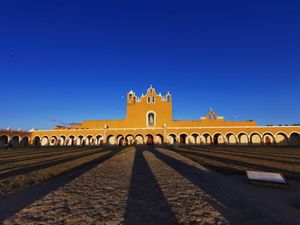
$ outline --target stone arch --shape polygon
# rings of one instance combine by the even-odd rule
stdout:
[[[267,132],[263,134],[263,138],[262,139],[264,144],[269,145],[275,144],[274,143],[274,139],[275,141],[274,135],[269,132]]]
[[[143,144],[144,144],[144,138],[141,134],[137,134],[135,137],[136,144],[140,144],[138,145]]]
[[[119,134],[118,136],[117,134],[116,141],[117,139],[117,144],[121,146],[125,145],[125,139],[123,135]]]
[[[300,134],[296,132],[292,132],[290,135],[290,144],[293,145],[298,145],[296,146],[300,145]]]
[[[51,136],[49,143],[50,146],[54,146],[57,145],[58,140],[56,136]]]
[[[155,141],[154,139],[155,144],[163,144],[164,142],[164,138],[162,134],[156,134],[155,137]]]
[[[96,145],[103,145],[104,142],[103,137],[102,135],[97,135],[96,138]]]
[[[58,139],[57,141],[57,145],[59,146],[63,146],[67,144],[66,141],[67,143],[67,139],[65,135],[61,135]]]
[[[21,147],[25,147],[28,146],[29,142],[29,137],[27,136],[23,136],[25,137],[22,137],[20,144]]]
[[[188,144],[189,143],[188,139],[188,135],[185,133],[181,133],[179,136],[179,143],[182,144]]]
[[[2,148],[7,146],[9,141],[9,136],[7,135],[4,135],[0,136],[0,147]]]
[[[152,134],[147,134],[145,137],[146,143],[149,144],[154,144],[154,138]]]
[[[47,136],[43,136],[41,139],[41,145],[44,146],[48,146],[49,144],[49,138]]]
[[[107,139],[106,143],[111,145],[115,145],[116,144],[116,140],[115,136],[111,135],[110,135],[106,137],[108,138]]]
[[[213,135],[213,143],[216,145],[221,144],[225,144],[225,140],[223,135],[221,133],[217,133]]]
[[[41,140],[39,136],[35,136],[33,139],[32,145],[33,144],[35,146],[40,146],[41,144]]]
[[[175,144],[177,142],[176,137],[177,139],[177,135],[172,133],[170,133],[169,135],[168,133],[167,139],[169,144]]]
[[[250,138],[251,144],[256,145],[260,145],[262,142],[262,138],[260,134],[258,133],[252,133],[250,136]]]
[[[125,137],[125,141],[126,145],[132,145],[134,142],[134,136],[131,134],[127,134]]]
[[[275,141],[277,145],[288,145],[289,143],[288,135],[283,132],[278,132],[275,136]]]
[[[12,147],[16,147],[19,146],[20,140],[20,136],[13,136],[11,139],[11,145]]]
[[[78,146],[83,145],[84,136],[82,135],[78,135],[76,139],[76,145]]]
[[[68,138],[68,142],[67,145],[70,146],[74,146],[75,144],[75,136],[74,135],[70,135]]]
[[[86,145],[95,145],[95,140],[94,136],[90,134],[91,135],[87,135],[86,141]]]
[[[238,136],[239,144],[246,145],[250,144],[249,143],[249,137],[246,133],[242,132],[238,134]]]
[[[189,140],[190,144],[200,144],[200,135],[197,133],[192,133],[190,136]]]
[[[205,133],[202,135],[204,139],[204,144],[212,144],[213,142],[213,136],[209,133]]]
[[[237,136],[235,134],[231,133],[228,133],[224,136],[226,136],[227,142],[228,144],[233,145],[237,144],[238,140]]]

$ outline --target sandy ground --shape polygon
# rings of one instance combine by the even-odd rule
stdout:
[[[269,188],[249,185],[244,177],[225,176],[209,171],[205,168],[173,152],[163,149],[150,149],[138,146],[137,151],[132,150],[120,155],[115,156],[46,195],[4,221],[4,224],[240,224],[300,224],[300,191],[298,182],[291,183],[290,187],[282,189]]]

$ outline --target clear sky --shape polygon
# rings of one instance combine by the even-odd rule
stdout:
[[[102,1],[20,0],[2,0],[0,7],[0,91],[1,98],[0,117],[0,128],[30,129],[33,127],[43,129],[53,128],[56,123],[65,123],[80,122],[86,119],[121,119],[125,117],[125,95],[132,89],[140,96],[151,84],[164,94],[169,90],[173,95],[173,119],[198,119],[205,114],[210,107],[214,108],[218,114],[228,120],[257,120],[259,125],[274,124],[291,124],[300,123],[300,1],[255,0],[249,1],[233,0],[137,1]]]

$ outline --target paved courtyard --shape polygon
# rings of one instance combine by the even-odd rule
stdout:
[[[41,198],[4,221],[4,224],[265,224],[300,224],[300,217],[294,213],[283,210],[273,202],[243,188],[234,181],[207,169],[174,152],[160,148],[137,147],[109,159]]]

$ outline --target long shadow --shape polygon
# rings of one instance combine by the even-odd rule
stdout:
[[[98,148],[100,146],[88,146],[84,147],[80,146],[81,147],[68,146],[66,147],[64,146],[59,148],[57,147],[41,147],[33,149],[29,149],[15,150],[14,149],[10,150],[0,150],[0,157],[1,159],[5,159],[13,157],[16,155],[18,155],[18,157],[29,156],[33,154],[36,155],[40,154],[41,155],[45,154],[46,153],[56,153],[63,152],[61,153],[68,151],[66,152],[81,151],[90,150]]]
[[[179,148],[186,151],[197,152],[217,153],[225,155],[232,155],[237,156],[250,158],[257,159],[265,159],[274,161],[279,162],[284,162],[291,163],[300,164],[300,160],[299,162],[292,161],[288,161],[291,159],[294,160],[300,158],[290,156],[280,155],[272,155],[270,152],[269,154],[265,153],[266,154],[260,153],[252,153],[244,151],[245,152],[237,151],[226,150],[216,149],[206,149],[200,148],[202,149],[190,148]],[[280,160],[280,158],[282,158],[285,160]]]
[[[243,148],[239,149],[230,148],[212,147],[200,146],[202,147],[187,147],[181,146],[180,148],[197,151],[203,151],[216,152],[232,154],[233,153],[247,155],[252,156],[250,155],[261,156],[281,157],[282,157],[290,159],[300,159],[300,157],[296,157],[295,153],[287,152],[284,154],[283,155],[284,151],[280,153],[277,152],[277,153],[271,150],[268,152],[264,151],[266,150],[258,151],[260,150],[254,151],[251,148],[247,149]]]
[[[0,179],[3,179],[12,176],[25,174],[33,171],[47,168],[61,164],[66,162],[75,160],[81,158],[97,154],[101,151],[97,152],[90,152],[88,153],[75,156],[61,157],[57,159],[47,160],[49,161],[38,162],[31,165],[25,167],[22,165],[18,166],[14,168],[11,168],[10,167],[11,171],[5,172],[3,173],[2,174],[0,170]]]
[[[286,169],[281,168],[281,169],[270,166],[255,164],[256,163],[246,162],[241,160],[229,159],[222,158],[221,156],[215,156],[204,154],[203,154],[200,152],[191,152],[187,153],[184,151],[180,150],[176,150],[176,152],[180,153],[181,152],[192,155],[197,157],[197,156],[208,159],[212,159],[219,162],[227,163],[244,166],[249,168],[262,170],[270,172],[277,172],[282,173],[288,176],[289,175],[293,177],[294,178],[295,178],[300,175],[299,174],[298,172],[294,172]]]
[[[19,211],[45,196],[46,195],[51,192],[66,184],[72,180],[78,177],[84,173],[92,169],[101,163],[111,158],[116,154],[123,150],[121,148],[116,150],[111,150],[111,152],[101,157],[94,160],[90,161],[71,170],[65,172],[59,175],[41,183],[31,186],[23,190],[10,194],[0,197],[0,225],[6,219],[12,216]]]
[[[270,156],[270,155],[267,157],[262,157],[245,154],[239,153],[223,152],[219,151],[215,151],[203,150],[204,149],[198,150],[189,150],[181,148],[175,151],[177,151],[184,152],[188,154],[193,154],[204,153],[204,155],[210,156],[214,156],[215,153],[220,154],[215,157],[220,157],[223,159],[227,159],[222,157],[223,156],[236,156],[241,158],[241,160],[237,160],[243,162],[243,159],[256,159],[278,163],[283,163],[297,166],[298,165],[300,164],[300,161],[298,162],[286,160],[275,159]]]
[[[13,158],[5,159],[0,159],[0,163],[2,164],[7,163],[17,163],[23,161],[31,160],[36,159],[40,159],[49,157],[54,156],[59,156],[61,155],[74,153],[75,154],[79,152],[83,152],[82,148],[81,150],[70,150],[64,151],[64,150],[57,152],[59,151],[47,152],[40,152],[32,154],[27,155],[23,157],[22,157],[17,153],[16,152],[13,156]],[[88,151],[90,150],[88,149],[83,151]],[[101,149],[100,147],[99,150]]]
[[[163,225],[172,224],[179,224],[171,208],[163,194],[158,183],[147,162],[143,155],[147,151],[147,147],[137,147],[136,149],[133,168],[130,186],[129,189],[128,197],[124,222],[125,225],[148,224],[165,224]]]
[[[227,219],[231,224],[236,224],[240,225],[247,224],[261,224],[265,225],[270,224],[281,224],[279,223],[288,224],[278,220],[278,216],[276,219],[268,218],[268,214],[272,211],[276,212],[277,214],[281,214],[281,219],[286,218],[272,204],[272,208],[267,208],[271,205],[266,205],[258,208],[257,203],[253,198],[257,199],[260,198],[256,196],[248,197],[252,194],[242,195],[237,189],[232,182],[226,184],[224,179],[218,180],[218,177],[215,178],[194,167],[167,155],[155,149],[154,148],[153,153],[156,157],[164,162],[206,193],[210,195],[215,201],[207,199],[209,203]],[[298,218],[288,218],[292,220]]]

